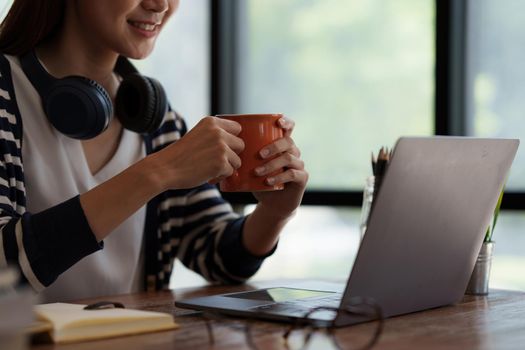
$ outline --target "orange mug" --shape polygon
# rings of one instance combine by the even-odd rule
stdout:
[[[238,155],[241,159],[241,166],[233,172],[233,174],[220,182],[220,190],[226,192],[251,192],[280,190],[284,189],[284,184],[269,185],[265,182],[266,178],[277,174],[283,171],[283,168],[265,176],[256,176],[255,169],[273,158],[263,159],[260,154],[261,149],[278,139],[283,137],[283,130],[278,124],[278,120],[284,116],[281,114],[230,114],[228,115],[217,115],[216,117],[235,121],[239,123],[242,129],[238,136],[245,142],[245,149]]]

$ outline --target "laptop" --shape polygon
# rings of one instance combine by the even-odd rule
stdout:
[[[333,289],[298,288],[285,285],[264,289],[194,298],[174,302],[177,307],[206,311],[212,311],[230,315],[289,322],[302,318],[309,309],[318,306],[346,307],[358,298],[371,298],[380,306],[384,317],[400,315],[456,303],[462,299],[489,224],[519,144],[519,140],[436,136],[432,137],[402,137],[397,141],[379,192],[375,198],[366,233],[361,243],[345,288],[339,292]],[[310,315],[310,322],[320,325],[344,326],[370,320],[364,317],[332,312],[321,312]]]

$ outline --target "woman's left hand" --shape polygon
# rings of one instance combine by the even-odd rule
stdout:
[[[255,170],[256,175],[261,176],[267,176],[279,169],[284,168],[283,172],[266,178],[266,184],[273,185],[284,184],[284,190],[255,192],[253,194],[266,214],[277,218],[286,219],[292,215],[301,202],[309,176],[300,157],[300,151],[291,137],[295,124],[293,121],[287,118],[282,118],[278,120],[279,125],[284,129],[284,134],[282,138],[263,148],[259,153],[263,159],[271,159],[274,155],[279,155]]]

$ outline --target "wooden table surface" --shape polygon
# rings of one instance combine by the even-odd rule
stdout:
[[[458,304],[392,318],[385,320],[383,331],[378,342],[372,349],[429,349],[525,349],[525,292],[492,290],[487,297],[467,296]],[[215,344],[211,346],[205,323],[200,313],[176,308],[173,303],[177,299],[274,286],[288,286],[292,284],[275,281],[236,286],[216,286],[149,293],[142,293],[107,297],[77,301],[86,304],[102,300],[121,301],[128,308],[172,313],[180,327],[175,330],[70,344],[59,345],[47,344],[32,344],[31,350],[68,349],[82,350],[93,349],[129,350],[138,349],[250,349],[246,341],[244,329],[249,323],[254,342],[258,349],[287,349],[282,336],[288,326],[284,324],[260,321],[250,321],[242,319],[230,319],[212,322]],[[375,323],[367,323],[338,329],[335,334],[343,349],[356,349],[359,344],[363,344],[373,332]],[[335,349],[330,338],[318,331],[310,343],[309,349]],[[289,349],[300,348],[304,333],[303,329],[294,332],[290,338]]]

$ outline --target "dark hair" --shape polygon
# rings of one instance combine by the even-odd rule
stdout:
[[[0,25],[0,52],[13,55],[20,55],[32,49],[42,42],[52,37],[61,28],[64,17],[65,8],[67,0],[14,0],[14,1],[7,15]]]

